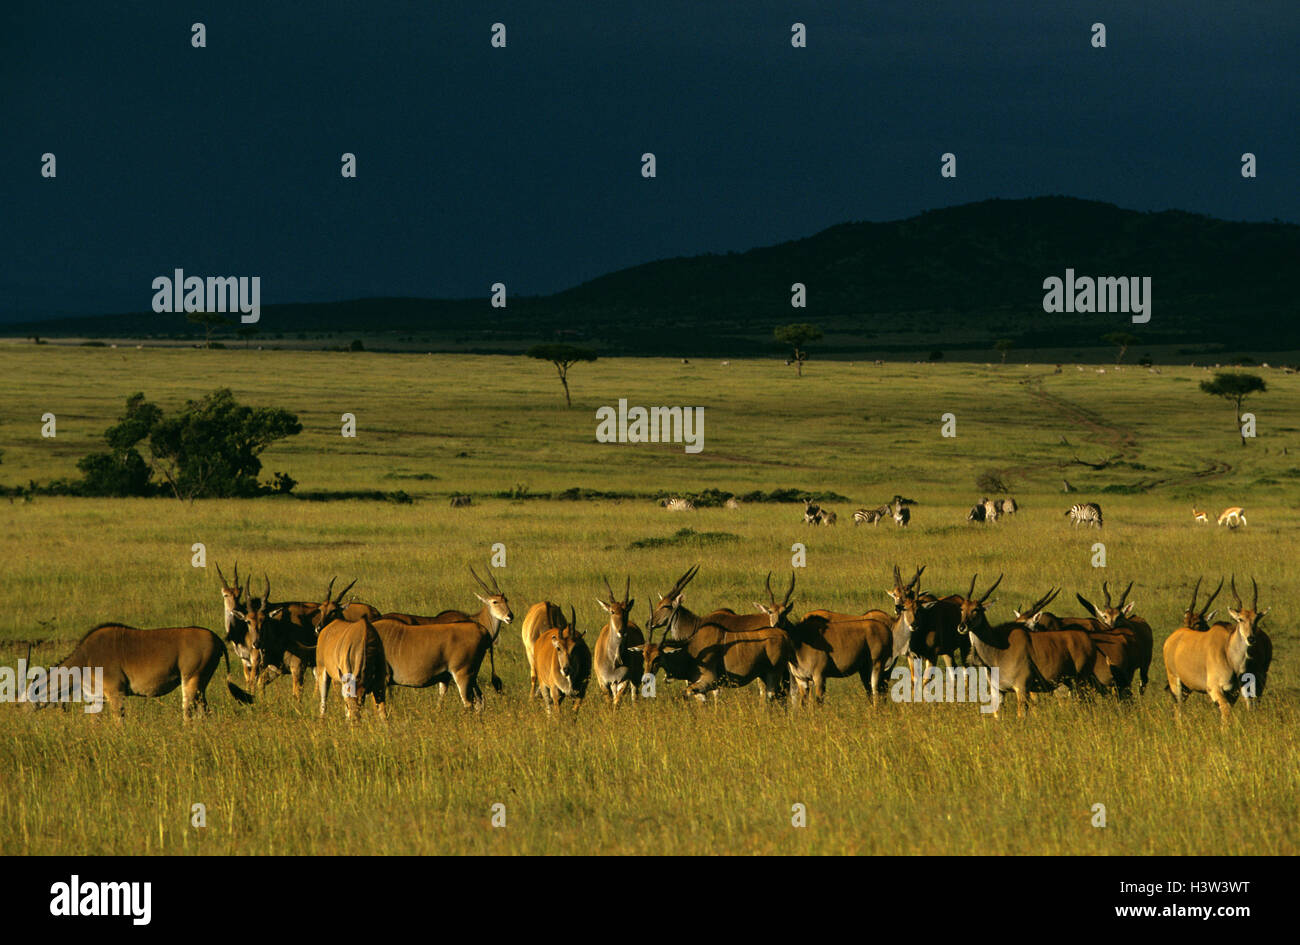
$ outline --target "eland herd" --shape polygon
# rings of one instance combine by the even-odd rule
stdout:
[[[815,608],[797,619],[793,615],[794,574],[779,601],[769,575],[753,614],[721,608],[698,613],[686,607],[685,590],[700,570],[695,564],[666,593],[649,598],[644,630],[634,622],[630,578],[619,596],[605,579],[605,595],[596,599],[608,618],[590,648],[575,611],[544,600],[529,606],[521,622],[521,641],[530,674],[529,700],[540,697],[548,712],[569,698],[577,711],[592,679],[613,706],[653,693],[656,674],[685,683],[684,695],[703,701],[707,693],[757,682],[763,698],[800,704],[824,700],[826,680],[857,676],[873,703],[878,702],[890,674],[922,675],[980,666],[993,680],[997,707],[1003,693],[1014,694],[1020,718],[1036,694],[1064,688],[1078,696],[1103,693],[1125,700],[1146,690],[1154,645],[1152,627],[1133,612],[1132,581],[1114,602],[1107,582],[1102,582],[1103,607],[1076,593],[1085,616],[1060,616],[1045,609],[1061,591],[1055,587],[1009,620],[992,622],[987,614],[1002,575],[978,595],[976,574],[965,591],[941,597],[920,588],[923,565],[905,582],[897,565],[893,568],[892,612],[874,609],[856,615]],[[180,686],[184,719],[207,707],[203,691],[224,658],[230,695],[248,705],[275,677],[290,676],[295,699],[300,698],[307,668],[313,669],[322,717],[331,683],[339,684],[347,718],[355,721],[368,695],[386,720],[388,687],[439,688],[439,702],[453,684],[466,708],[482,709],[479,671],[486,656],[493,690],[503,690],[494,663],[500,627],[514,623],[513,610],[490,569],[488,583],[470,566],[480,610],[445,609],[431,616],[389,611],[344,598],[356,582],[335,593],[332,579],[322,601],[273,601],[268,576],[258,597],[241,581],[237,564],[230,582],[218,567],[226,637],[197,626],[141,630],[112,622],[90,630],[56,669],[103,669],[103,698],[121,719],[126,695],[161,696]],[[1206,693],[1226,721],[1239,696],[1248,705],[1262,695],[1272,655],[1254,578],[1248,607],[1231,578],[1229,587],[1235,601],[1221,621],[1208,609],[1223,588],[1223,580],[1198,609],[1199,578],[1181,621],[1162,646],[1168,686],[1177,715],[1187,693]],[[233,646],[243,667],[246,691],[231,681],[226,642]]]

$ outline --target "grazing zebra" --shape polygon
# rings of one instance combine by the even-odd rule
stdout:
[[[1083,524],[1092,525],[1099,528],[1103,526],[1102,512],[1101,507],[1095,502],[1074,504],[1065,514],[1070,517],[1072,526]]]
[[[461,507],[466,507],[472,504],[471,496],[462,494],[463,495],[456,495],[451,497],[450,502],[450,506],[454,508]]]
[[[968,514],[967,520],[973,522],[984,522],[986,519],[986,508],[983,502],[979,502],[972,507]]]
[[[677,497],[668,499],[664,503],[664,508],[669,511],[695,511],[695,506],[691,500]]]
[[[1012,515],[1017,512],[1018,506],[1014,498],[1010,497],[1009,498],[997,500],[995,504],[999,515]]]
[[[803,517],[804,523],[811,525],[818,524],[821,513],[820,507],[816,505],[810,499],[805,501],[805,509]]]
[[[984,496],[981,502],[985,509],[985,521],[996,521],[1000,516],[1000,512],[999,503]]]
[[[865,524],[877,525],[880,520],[891,513],[889,506],[882,506],[873,509],[861,508],[857,510],[853,513],[854,525]]]
[[[819,509],[817,514],[816,523],[822,525],[832,526],[836,525],[837,519],[837,515],[833,510]]]

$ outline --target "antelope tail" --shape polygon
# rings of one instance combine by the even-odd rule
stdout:
[[[227,680],[226,680],[229,693],[237,702],[247,705],[254,703],[254,697],[250,694],[238,686],[231,678],[230,666],[227,648],[223,643],[221,647],[222,657],[225,663],[226,669]]]

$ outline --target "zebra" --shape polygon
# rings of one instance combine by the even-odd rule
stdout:
[[[805,524],[812,525],[819,524],[822,511],[819,506],[815,505],[810,498],[805,501],[805,510],[803,516],[803,520]]]
[[[1072,526],[1083,524],[1092,525],[1099,528],[1103,526],[1102,512],[1101,507],[1095,502],[1073,504],[1065,514],[1070,518]]]
[[[861,508],[853,513],[854,525],[865,524],[877,525],[881,519],[891,514],[891,510],[889,506],[882,506],[871,509]]]
[[[899,527],[906,527],[910,520],[910,510],[904,505],[895,505],[892,515],[894,520]]]
[[[452,496],[450,500],[450,507],[456,508],[465,507],[472,505],[472,500],[469,495],[462,494]]]
[[[974,505],[968,513],[967,521],[976,522],[984,522],[986,519],[986,508],[982,501]]]
[[[985,509],[985,521],[997,521],[1001,514],[998,502],[984,497],[981,502]]]
[[[666,511],[694,511],[695,507],[692,500],[676,497],[665,500],[663,504]]]
[[[837,516],[834,511],[825,509],[819,509],[816,518],[816,524],[823,525],[832,526],[836,525],[837,520]]]
[[[1010,497],[1009,498],[996,500],[995,504],[999,515],[1012,515],[1017,512],[1018,506],[1014,498]]]

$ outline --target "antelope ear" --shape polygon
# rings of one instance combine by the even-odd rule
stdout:
[[[596,601],[601,608],[607,613],[609,613],[610,609],[608,605],[597,597]]]
[[[1261,618],[1267,614],[1271,610],[1270,606],[1263,611],[1258,614],[1258,617]]]
[[[1229,608],[1227,612],[1235,621],[1240,619],[1240,614],[1236,609]]]
[[[938,601],[937,600],[928,602],[922,604],[922,610],[928,610],[932,608],[937,605]]]
[[[1023,619],[1023,615],[1022,615],[1021,611],[1013,609],[1013,613],[1014,613],[1017,620]]]
[[[1213,618],[1218,613],[1218,609],[1211,611],[1205,615],[1205,620],[1207,624],[1212,622]]]
[[[643,655],[645,650],[646,644],[642,644],[632,645],[627,646],[627,649],[631,651],[635,651]]]
[[[752,601],[757,610],[766,613],[767,611],[765,605],[762,604],[756,601]]]
[[[485,604],[489,604],[489,600],[476,592],[475,593],[475,597],[481,602]]]
[[[1135,602],[1129,602],[1122,609],[1122,613],[1126,616],[1130,616],[1135,606]]]

